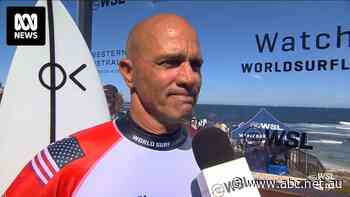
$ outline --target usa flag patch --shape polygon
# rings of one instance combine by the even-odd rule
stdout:
[[[43,184],[47,184],[49,180],[65,166],[71,162],[84,156],[84,153],[79,144],[76,138],[72,137],[68,138],[65,138],[50,145],[45,149],[40,152],[32,159],[31,164],[34,171],[37,176]]]

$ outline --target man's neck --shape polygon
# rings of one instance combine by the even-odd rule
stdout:
[[[153,134],[159,135],[164,134],[170,133],[173,131],[177,130],[177,129],[182,126],[180,124],[168,125],[163,124],[158,120],[147,112],[142,106],[141,101],[137,98],[132,98],[130,108],[129,110],[131,117],[140,127]]]

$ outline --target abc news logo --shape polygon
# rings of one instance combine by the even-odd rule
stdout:
[[[46,26],[45,19],[46,19],[45,14],[45,7],[7,7],[7,45],[45,45],[45,24]]]

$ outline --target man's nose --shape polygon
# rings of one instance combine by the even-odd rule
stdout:
[[[177,78],[178,85],[182,86],[191,87],[198,83],[200,79],[200,75],[199,70],[194,70],[194,69],[190,63],[189,61],[185,61],[180,65],[179,72]]]

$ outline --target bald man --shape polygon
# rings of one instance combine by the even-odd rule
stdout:
[[[119,69],[131,93],[131,104],[129,112],[124,117],[79,132],[67,138],[50,145],[45,149],[36,155],[32,161],[28,163],[6,192],[6,196],[103,196],[126,197],[184,197],[191,196],[191,182],[198,175],[199,171],[191,150],[191,140],[186,129],[185,123],[190,121],[193,109],[196,104],[201,85],[201,76],[200,69],[203,61],[196,32],[192,26],[183,18],[172,14],[161,14],[147,18],[136,25],[129,34],[127,45],[128,56],[120,62]]]

